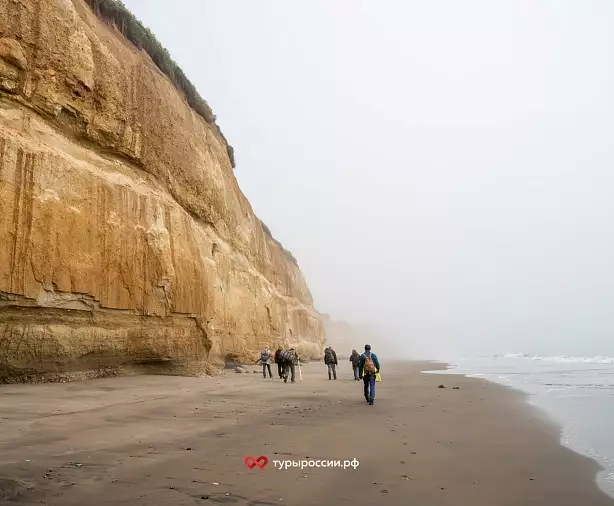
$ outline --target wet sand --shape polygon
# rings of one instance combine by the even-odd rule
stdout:
[[[595,483],[597,464],[559,445],[559,430],[534,409],[526,405],[521,394],[478,379],[420,374],[420,370],[434,366],[416,363],[384,364],[374,407],[367,405],[362,395],[362,383],[352,381],[349,364],[341,364],[338,381],[328,381],[324,364],[311,362],[303,367],[304,382],[288,385],[278,379],[264,380],[261,375],[228,373],[225,377],[195,378],[148,376],[92,380],[78,383],[0,386],[0,505],[93,506],[119,504],[135,506],[232,504],[237,505],[308,505],[525,506],[614,506],[614,501],[599,491]],[[318,467],[279,469],[272,460],[349,460],[358,459],[358,468]],[[269,457],[265,469],[250,469],[243,463],[246,456]]]

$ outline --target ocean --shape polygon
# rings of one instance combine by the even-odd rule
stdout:
[[[446,371],[424,371],[437,374],[461,374],[471,377],[479,377],[529,393],[528,401],[543,410],[562,427],[561,442],[575,451],[596,460],[604,469],[597,477],[597,484],[605,492],[614,498],[614,357],[539,356],[511,353],[484,358],[449,360],[450,366]]]

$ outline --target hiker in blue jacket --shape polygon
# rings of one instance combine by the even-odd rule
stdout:
[[[364,380],[364,396],[369,405],[373,405],[375,398],[375,386],[376,374],[379,373],[380,365],[377,356],[371,352],[371,346],[367,344],[365,347],[365,352],[360,356],[359,369],[359,378]]]

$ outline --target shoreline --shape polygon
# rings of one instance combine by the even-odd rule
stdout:
[[[438,368],[421,371],[424,374],[430,374],[443,377],[450,376],[461,376],[468,379],[485,381],[520,394],[524,397],[525,406],[533,412],[533,416],[542,420],[558,431],[560,445],[569,449],[575,453],[596,463],[598,467],[595,477],[595,485],[605,494],[614,500],[614,490],[610,483],[611,470],[607,466],[607,460],[603,462],[604,456],[598,453],[592,453],[574,443],[569,439],[569,430],[573,425],[561,418],[561,414],[553,411],[552,406],[544,402],[544,394],[522,388],[519,384],[497,381],[492,373],[490,374],[458,370],[449,363],[441,362],[446,369]]]
[[[614,501],[598,489],[594,478],[600,468],[596,462],[560,444],[560,430],[527,401],[522,392],[482,379],[422,373],[433,368],[435,361],[383,363],[382,382],[377,384],[376,405],[368,407],[362,397],[362,383],[352,381],[349,364],[340,363],[338,381],[327,381],[325,365],[316,361],[303,365],[304,382],[293,384],[251,373],[204,378],[145,376],[88,380],[80,383],[0,386],[0,503],[5,504],[67,506],[86,504],[100,506],[129,500],[133,505],[282,504],[302,506],[330,503],[339,505],[408,504],[494,506],[503,505],[614,506]],[[273,460],[355,460],[361,463],[355,468],[275,468]],[[248,469],[244,457],[266,455],[270,461],[265,469]]]

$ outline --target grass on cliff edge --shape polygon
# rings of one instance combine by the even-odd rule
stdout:
[[[194,86],[179,67],[172,59],[169,53],[158,40],[155,35],[138,20],[128,9],[121,0],[85,0],[93,12],[101,19],[113,25],[131,42],[138,48],[145,51],[156,65],[171,81],[177,89],[184,93],[190,107],[198,113],[207,123],[214,125],[220,135],[224,140],[231,165],[235,168],[234,148],[229,145],[220,128],[215,122],[216,118],[207,102],[201,97]],[[296,258],[273,237],[270,230],[261,220],[260,222],[266,234],[278,245],[290,261],[298,265]]]
[[[298,263],[296,259],[292,254],[292,253],[284,248],[281,242],[274,238],[268,226],[263,222],[259,220],[262,227],[266,235],[274,242],[279,246],[282,251],[291,262],[298,266]]]
[[[112,24],[130,41],[138,48],[145,51],[156,65],[171,81],[177,89],[184,93],[188,103],[206,122],[214,126],[224,140],[232,168],[235,168],[234,149],[228,143],[216,122],[216,118],[207,102],[201,97],[194,86],[179,67],[172,59],[169,53],[156,38],[154,34],[139,21],[126,7],[121,0],[85,0],[96,15],[105,21]]]

